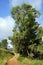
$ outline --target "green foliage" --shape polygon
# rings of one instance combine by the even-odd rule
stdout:
[[[40,25],[38,28],[39,31],[37,37],[39,39],[43,37],[43,29]]]
[[[9,58],[10,60],[10,58],[14,56],[8,52],[11,52],[7,50],[6,51],[2,49],[2,51],[0,48],[0,65],[8,65],[6,63]]]
[[[17,60],[21,62],[23,61],[25,57],[24,57],[21,55],[20,55]]]
[[[1,47],[1,41],[0,43],[0,49]]]
[[[22,64],[27,65],[43,65],[43,60],[40,60],[28,58],[21,56],[19,57],[18,58],[18,62],[19,60]]]
[[[29,65],[43,65],[43,60],[37,60],[33,59],[35,60],[29,59],[25,59],[21,62],[24,64]]]
[[[3,48],[7,48],[7,39],[3,39],[1,42],[1,47]]]
[[[41,37],[42,39],[42,34],[39,38],[39,33],[40,31],[38,22],[36,22],[36,17],[37,19],[40,15],[39,11],[38,11],[34,8],[32,8],[32,6],[28,4],[24,4],[20,6],[13,7],[11,12],[12,16],[15,21],[15,26],[13,30],[13,36],[9,38],[11,39],[9,40],[13,40],[12,41],[15,45],[15,47],[18,53],[19,52],[21,54],[26,55],[24,56],[28,56],[29,53],[32,53],[33,49],[35,51],[37,51],[37,47],[40,43],[42,41]]]

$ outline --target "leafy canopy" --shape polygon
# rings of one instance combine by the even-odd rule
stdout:
[[[39,11],[38,11],[30,5],[28,4],[24,4],[20,6],[13,7],[11,12],[12,16],[15,21],[15,25],[13,29],[13,36],[8,38],[12,40],[12,41],[15,45],[17,52],[18,52],[24,55],[27,55],[31,52],[32,52],[36,45],[37,47],[40,43],[41,39],[41,37],[38,37],[39,33],[39,25],[37,21],[36,23],[36,17],[37,19],[40,15]],[[30,50],[31,50],[32,51],[30,51]]]

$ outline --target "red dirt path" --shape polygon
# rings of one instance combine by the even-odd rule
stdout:
[[[19,54],[14,54],[16,55],[12,58],[8,60],[8,65],[20,65],[22,64],[18,61],[17,60],[18,56],[19,58]]]

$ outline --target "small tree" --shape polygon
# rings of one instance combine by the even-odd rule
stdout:
[[[41,43],[39,42],[41,38],[39,38],[37,37],[39,33],[39,28],[38,30],[39,26],[38,22],[36,22],[36,17],[37,19],[40,15],[39,11],[38,11],[34,8],[32,8],[32,6],[28,4],[24,4],[20,6],[13,7],[11,12],[12,16],[15,21],[15,26],[13,30],[13,36],[11,37],[10,38],[15,45],[17,52],[18,52],[26,56],[34,50],[35,50],[36,46],[37,46]]]
[[[1,43],[2,47],[3,48],[7,48],[7,39],[3,39]]]
[[[1,41],[0,43],[0,49],[1,47]]]

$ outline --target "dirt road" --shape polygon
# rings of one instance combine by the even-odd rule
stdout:
[[[8,60],[8,65],[20,65],[22,64],[18,61],[17,60],[18,56],[19,58],[19,54],[14,54],[16,55],[12,58]]]

